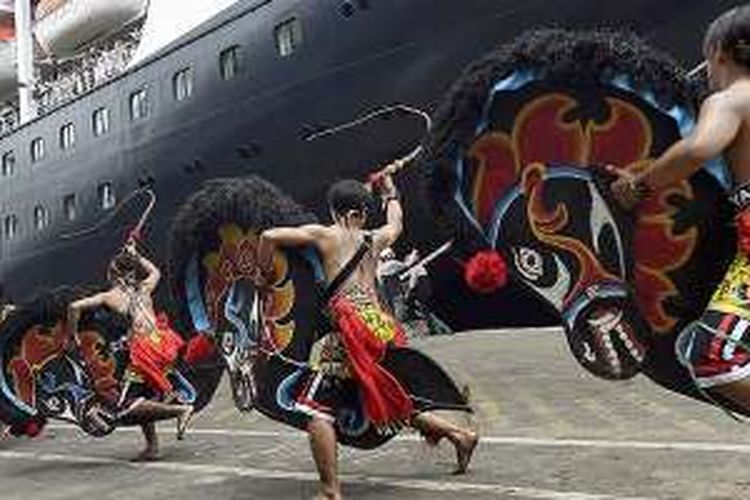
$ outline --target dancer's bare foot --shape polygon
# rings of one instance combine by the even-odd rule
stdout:
[[[158,458],[158,449],[155,447],[148,446],[130,461],[135,462],[147,462],[156,461]]]
[[[477,433],[470,431],[466,431],[456,438],[455,444],[457,460],[457,467],[454,471],[455,475],[465,474],[467,470],[477,444],[479,439]]]
[[[342,500],[342,496],[340,490],[333,488],[329,488],[323,487],[313,499],[314,500]]]
[[[186,405],[184,411],[177,419],[177,440],[183,440],[185,433],[194,413],[194,409],[192,405]]]

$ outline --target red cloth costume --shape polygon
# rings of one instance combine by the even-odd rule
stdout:
[[[166,375],[172,367],[178,356],[180,350],[185,342],[171,327],[167,315],[159,312],[156,317],[156,324],[153,332],[134,332],[130,345],[130,359],[131,367],[135,373],[142,377],[148,385],[164,394],[172,391],[172,385]]]
[[[392,316],[385,312],[377,301],[355,287],[346,292],[342,292],[333,297],[328,305],[333,325],[344,347],[347,357],[347,364],[353,377],[360,389],[365,414],[373,425],[381,427],[408,422],[414,411],[414,406],[409,396],[397,379],[379,364],[385,354],[388,344],[403,346],[407,343],[404,334]]]

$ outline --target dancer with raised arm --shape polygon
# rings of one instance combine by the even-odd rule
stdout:
[[[320,498],[341,499],[340,485],[337,477],[336,406],[341,401],[345,383],[352,380],[357,386],[366,418],[382,433],[393,433],[406,424],[418,429],[431,444],[446,438],[454,445],[457,455],[457,473],[465,473],[478,439],[476,433],[459,427],[428,412],[420,412],[405,388],[381,363],[388,347],[404,345],[405,337],[400,326],[381,304],[376,291],[376,270],[380,253],[395,243],[402,231],[402,210],[399,196],[390,175],[386,173],[380,177],[380,198],[386,212],[386,224],[372,231],[364,229],[372,208],[372,196],[363,183],[352,180],[337,181],[328,191],[328,203],[333,223],[327,226],[314,224],[299,227],[273,228],[262,233],[260,251],[261,269],[271,269],[274,247],[313,245],[321,255],[327,283],[324,306],[333,332],[329,337],[336,346],[329,346],[324,350],[340,358],[326,362],[337,369],[319,371],[298,397],[295,406],[311,418],[307,427],[313,454],[321,479]]]

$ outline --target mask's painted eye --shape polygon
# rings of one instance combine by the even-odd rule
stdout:
[[[570,291],[572,280],[571,274],[559,256],[550,253],[545,264],[545,256],[536,250],[526,247],[512,248],[515,268],[527,284],[559,311],[562,310],[565,298]]]
[[[527,279],[531,281],[536,281],[543,275],[543,260],[541,255],[535,250],[529,248],[523,247],[516,254],[516,262],[519,272]]]

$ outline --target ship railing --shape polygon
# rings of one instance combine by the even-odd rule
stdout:
[[[62,60],[37,61],[38,80],[34,88],[40,114],[44,114],[96,88],[117,77],[128,69],[128,64],[138,45],[142,23],[129,28],[76,56]]]

